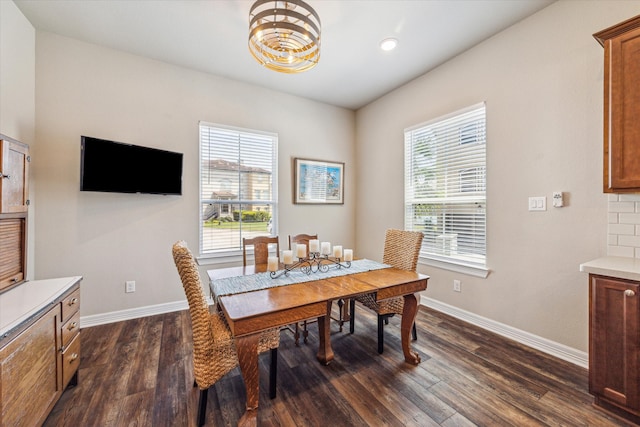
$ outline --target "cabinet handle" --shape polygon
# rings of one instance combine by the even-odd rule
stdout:
[[[73,323],[69,324],[68,329],[70,331],[76,328],[77,324],[77,322],[71,322]]]
[[[78,359],[78,355],[77,353],[73,353],[68,359],[69,363],[71,363],[77,359]]]
[[[68,305],[71,306],[76,304],[78,300],[77,298],[73,298],[73,299],[69,301]]]
[[[624,295],[627,297],[631,297],[635,296],[635,292],[633,290],[629,289],[627,289],[626,291],[625,289]]]
[[[10,175],[6,175],[1,172],[0,173],[0,178],[3,178],[10,179]]]

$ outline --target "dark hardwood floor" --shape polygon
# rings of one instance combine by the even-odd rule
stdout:
[[[385,329],[385,352],[380,356],[376,351],[376,322],[372,313],[359,307],[356,311],[356,330],[354,335],[338,331],[338,324],[332,321],[332,344],[336,357],[328,367],[316,362],[317,324],[310,324],[309,342],[296,348],[291,333],[283,330],[279,354],[277,398],[268,399],[268,353],[260,357],[261,379],[259,426],[616,426],[625,424],[592,407],[592,398],[587,392],[587,370],[557,359],[435,311],[421,306],[417,317],[418,341],[413,344],[423,361],[416,367],[404,364],[399,336],[399,318],[392,318]],[[195,426],[198,390],[193,385],[189,314],[183,311],[82,329],[82,353],[78,386],[67,389],[47,420],[44,426]],[[243,383],[237,368],[210,389],[207,410],[207,425],[234,426],[244,411],[245,395]]]

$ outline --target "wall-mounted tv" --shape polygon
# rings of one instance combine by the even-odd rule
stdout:
[[[87,191],[127,193],[142,193],[172,195],[182,195],[182,187],[183,154],[169,151],[118,142],[86,136],[81,136],[81,168],[80,191]]]

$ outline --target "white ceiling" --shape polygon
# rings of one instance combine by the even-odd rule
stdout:
[[[248,50],[248,16],[252,0],[13,0],[35,28],[174,64],[351,109],[359,108],[428,71],[550,4],[555,0],[416,0],[412,1],[307,0],[320,16],[322,25],[320,63],[314,68],[302,74],[282,74],[264,68],[253,59]],[[378,43],[387,36],[399,39],[399,46],[393,52],[382,52]]]

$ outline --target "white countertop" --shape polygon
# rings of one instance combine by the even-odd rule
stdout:
[[[0,294],[0,337],[39,311],[61,295],[76,283],[83,278],[80,276],[40,280],[28,281]]]
[[[640,281],[640,259],[625,257],[606,256],[586,262],[580,265],[580,271],[595,274],[617,278]]]

